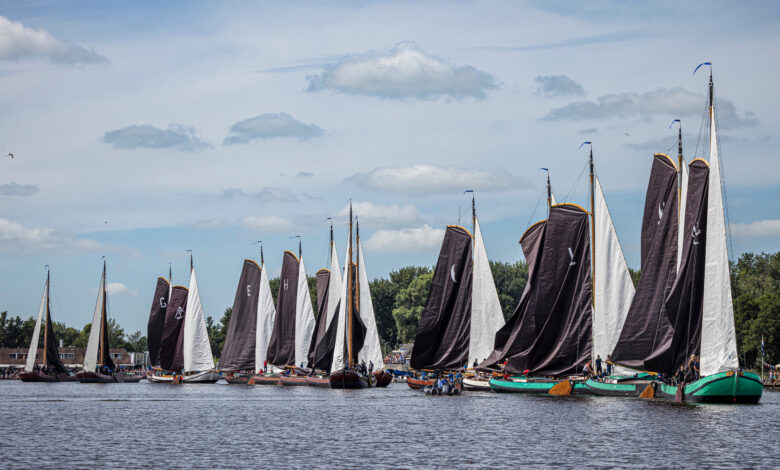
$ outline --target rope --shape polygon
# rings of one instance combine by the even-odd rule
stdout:
[[[589,164],[586,160],[586,162],[577,178],[564,196],[564,202],[568,201],[569,200],[569,196],[577,185],[578,185],[585,171],[588,168]]]

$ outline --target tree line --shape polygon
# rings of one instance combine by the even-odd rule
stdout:
[[[765,341],[765,357],[768,363],[780,362],[780,252],[772,254],[743,253],[736,262],[731,263],[732,284],[738,349],[743,367],[760,368],[760,348],[762,333]],[[378,330],[384,350],[388,352],[401,344],[413,342],[417,326],[425,304],[433,275],[432,267],[408,266],[390,272],[387,278],[377,278],[370,282],[370,286]],[[528,277],[527,265],[521,261],[513,263],[491,261],[490,265],[505,318],[509,318],[517,305]],[[19,317],[9,318],[6,311],[0,314],[0,347],[29,347],[35,322],[33,317],[23,320]],[[114,319],[109,319],[109,338],[111,346],[139,352],[147,349],[146,336],[140,331],[127,335]],[[218,356],[223,346],[232,311],[229,306],[218,321],[211,315],[206,320],[213,353]],[[91,324],[87,324],[80,330],[54,321],[54,334],[68,346],[86,347]],[[308,285],[316,316],[316,277],[308,277]],[[276,300],[280,279],[270,280],[272,294]],[[639,270],[630,270],[635,285],[641,274]]]

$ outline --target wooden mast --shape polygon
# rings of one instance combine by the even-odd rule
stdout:
[[[591,234],[591,308],[592,316],[591,320],[592,324],[595,313],[595,238],[595,181],[592,143],[590,144],[589,161],[590,184]],[[591,371],[595,370],[595,350],[593,346],[595,343],[594,330],[591,325],[591,347],[592,351],[591,358]]]
[[[547,174],[547,198],[548,216],[549,218],[549,215],[552,203],[551,183],[550,180],[549,169],[543,169],[546,170]]]
[[[350,201],[349,220],[349,236],[348,251],[347,274],[347,290],[348,294],[347,303],[348,333],[347,339],[348,359],[348,366],[351,370],[353,367],[352,342],[352,309],[353,305],[352,286],[352,252],[353,248],[352,243],[352,225],[353,221],[352,204]]]
[[[46,366],[47,364],[48,328],[48,323],[50,319],[50,302],[49,304],[50,296],[50,272],[47,268],[46,294],[46,323],[44,335],[43,360],[43,365]],[[37,344],[36,347],[37,350]]]

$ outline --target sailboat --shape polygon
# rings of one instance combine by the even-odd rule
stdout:
[[[337,252],[333,234],[333,226],[331,221],[330,234],[330,269],[323,268],[316,273],[317,299],[318,314],[308,357],[312,372],[306,379],[307,385],[323,387],[330,387],[330,374],[336,343],[336,337],[338,330],[338,318],[341,306],[340,297],[343,282],[339,265]]]
[[[83,370],[76,374],[80,383],[137,383],[143,376],[132,374],[125,374],[117,369],[111,357],[108,333],[107,310],[106,273],[106,262],[103,258],[103,267],[96,305],[93,315],[89,337],[85,354]]]
[[[359,232],[359,225],[356,225],[355,248],[353,244],[353,217],[352,206],[350,202],[349,217],[349,234],[344,276],[346,282],[342,285],[340,304],[346,307],[336,316],[337,324],[334,353],[329,381],[331,388],[344,389],[352,389],[367,388],[373,385],[385,386],[390,383],[383,370],[374,371],[373,367],[378,364],[383,364],[383,357],[374,315],[373,307]]]
[[[177,285],[172,287],[168,284],[169,289],[165,305],[163,318],[159,320],[162,324],[157,359],[152,365],[161,369],[146,377],[151,383],[170,383],[181,381],[177,374],[183,369],[182,328],[184,322],[189,291],[187,287]],[[155,302],[159,302],[163,294],[156,294],[153,303],[152,309],[156,309]],[[161,284],[158,278],[158,289],[166,287]]]
[[[267,349],[267,360],[269,364],[285,371],[282,375],[273,373],[254,376],[250,382],[254,384],[263,384],[306,385],[306,376],[310,370],[304,368],[308,361],[308,353],[315,322],[302,254],[302,248],[299,240],[299,252],[298,257],[290,251],[284,251],[275,317]]]
[[[521,238],[521,244],[529,269],[528,281],[517,308],[505,327],[496,336],[496,349],[480,367],[493,370],[502,362],[505,378],[493,378],[490,382],[491,388],[500,392],[563,395],[587,393],[587,389],[578,377],[581,364],[591,364],[617,341],[614,332],[624,321],[634,291],[630,276],[599,180],[594,171],[592,147],[589,154],[590,182],[590,212],[574,204],[554,204],[548,183],[549,218],[532,225]]]
[[[717,403],[756,403],[760,400],[763,389],[760,377],[755,373],[741,370],[738,359],[729,264],[716,114],[711,63],[704,63],[710,66],[709,89],[709,161],[695,159],[690,165],[685,218],[685,233],[691,235],[683,251],[678,275],[671,293],[666,300],[666,311],[676,313],[672,337],[664,354],[655,355],[646,361],[649,365],[668,373],[672,367],[685,367],[690,353],[690,361],[699,363],[699,373],[677,385],[672,385],[667,382],[656,382],[655,396],[666,400]]]
[[[71,375],[61,361],[58,353],[57,342],[54,334],[50,308],[50,273],[47,268],[47,277],[28,353],[24,370],[20,375],[20,379],[24,382],[60,382],[77,380],[75,375]],[[36,359],[42,323],[45,323],[42,360],[41,366],[36,366]]]
[[[151,382],[171,382],[174,377],[170,374],[165,374],[160,368],[160,354],[167,308],[171,296],[170,271],[169,269],[169,280],[162,277],[158,277],[151,305],[149,318],[147,326],[148,362],[148,366],[152,368],[153,373],[146,378]]]
[[[204,313],[197,283],[193,260],[191,254],[190,259],[190,279],[182,331],[183,383],[214,383],[222,378],[215,368]]]
[[[458,370],[485,360],[493,349],[494,337],[504,324],[504,319],[491,271],[475,209],[475,199],[472,193],[472,217],[474,236],[461,226],[453,225],[447,227],[424,310],[418,325],[410,367],[417,370],[448,371]],[[416,389],[433,384],[433,380],[410,378],[406,382],[411,388]]]
[[[218,367],[229,384],[246,384],[255,371],[255,352],[258,306],[260,290],[259,286],[262,268],[254,261],[250,259],[245,259],[239,279],[226,336],[220,356]]]

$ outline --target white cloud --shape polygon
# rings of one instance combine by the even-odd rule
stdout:
[[[353,204],[353,214],[358,217],[361,224],[365,226],[378,227],[405,227],[417,225],[423,222],[423,217],[415,207],[410,205],[380,205],[369,202],[357,202]],[[348,215],[350,206],[346,205],[337,215],[344,217]]]
[[[264,202],[298,202],[299,198],[291,191],[287,189],[278,187],[264,187],[254,196],[256,197]]]
[[[148,148],[167,148],[189,152],[200,150],[211,145],[196,137],[194,128],[177,124],[171,124],[167,129],[163,130],[150,125],[133,125],[119,129],[105,132],[102,141],[118,148],[125,149]]]
[[[293,223],[289,220],[285,218],[276,216],[246,216],[241,219],[241,226],[247,230],[271,233],[282,233],[291,231],[294,227]]]
[[[139,291],[135,290],[131,291],[126,285],[120,282],[109,282],[106,286],[106,291],[108,295],[128,294],[129,295],[137,295]]]
[[[0,185],[0,195],[7,196],[27,196],[35,194],[39,191],[38,185],[21,185],[17,183],[13,182]]]
[[[45,30],[26,27],[20,23],[12,21],[0,15],[0,59],[11,60],[18,60],[28,58],[44,58],[53,63],[70,65],[103,63],[107,60],[93,51],[77,45],[58,39]]]
[[[325,130],[313,124],[306,124],[286,113],[266,113],[237,122],[231,126],[230,133],[223,141],[223,145],[244,144],[256,139],[289,138],[296,138],[301,141],[320,136]]]
[[[770,219],[766,220],[760,220],[748,223],[732,223],[730,226],[731,235],[737,237],[765,237],[780,236],[780,219]]]
[[[454,167],[440,167],[429,165],[413,165],[405,167],[380,167],[366,173],[358,173],[348,178],[347,181],[364,188],[377,190],[385,192],[410,196],[423,196],[439,193],[451,193],[456,194],[467,189],[473,189],[479,192],[491,192],[531,187],[529,183],[525,178],[519,177],[501,169],[491,172],[483,170],[458,168]]]
[[[659,115],[679,117],[700,116],[705,105],[705,99],[703,95],[693,93],[679,87],[668,89],[662,88],[652,91],[640,93],[634,92],[611,94],[599,97],[594,101],[579,101],[570,103],[562,107],[553,109],[541,119],[546,120],[588,120],[592,119],[623,118],[627,116],[637,116],[644,118],[654,115]],[[756,119],[754,113],[746,112],[740,117],[734,105],[730,100],[721,98],[716,101],[716,109],[721,127],[747,127],[756,125]]]
[[[494,76],[470,66],[456,66],[440,59],[426,54],[411,42],[402,42],[386,53],[369,53],[350,56],[337,63],[327,66],[320,74],[309,76],[309,91],[330,90],[343,93],[373,96],[392,99],[434,99],[445,96],[457,99],[470,97],[479,99],[484,98],[487,92],[498,87],[498,83]]]
[[[198,221],[191,225],[193,228],[200,229],[216,229],[224,227],[228,224],[226,222],[224,219],[217,217],[209,219]]]
[[[535,93],[540,96],[553,97],[578,96],[581,97],[586,95],[584,88],[578,83],[566,75],[549,75],[545,76],[537,76],[534,80],[537,85],[537,89]]]
[[[77,237],[71,233],[48,228],[27,228],[16,222],[0,217],[0,253],[26,254],[46,252],[51,253],[68,254],[104,250],[111,247],[102,244],[93,239]]]
[[[421,227],[397,230],[379,230],[373,233],[366,242],[366,248],[374,252],[389,253],[407,253],[428,252],[437,248],[441,243],[445,233],[445,229],[433,228],[427,224]]]

